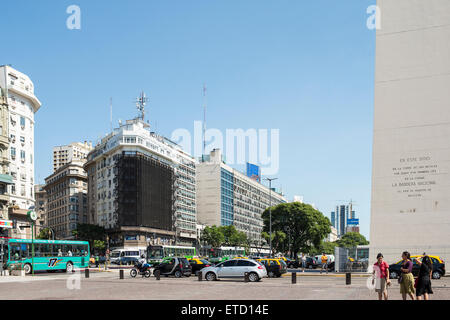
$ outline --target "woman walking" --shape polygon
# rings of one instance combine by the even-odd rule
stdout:
[[[401,273],[399,281],[400,285],[400,292],[402,295],[403,300],[406,300],[408,294],[412,300],[415,300],[414,295],[415,291],[414,286],[414,278],[412,273],[413,265],[410,256],[410,252],[404,251],[402,255],[403,262],[401,268]]]
[[[375,291],[378,292],[379,300],[382,300],[383,296],[385,300],[388,300],[388,295],[387,288],[390,284],[389,273],[389,266],[386,261],[383,260],[383,256],[380,252],[377,256],[377,261],[373,267],[373,274],[375,277],[371,283],[375,284],[375,279],[376,281]]]
[[[433,266],[431,260],[429,256],[426,255],[422,257],[422,261],[419,259],[416,260],[420,267],[417,282],[416,291],[416,295],[418,300],[422,300],[422,295],[424,296],[424,300],[429,300],[429,294],[433,294],[431,286],[431,277]]]

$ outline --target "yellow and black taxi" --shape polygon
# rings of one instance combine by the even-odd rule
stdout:
[[[442,258],[438,256],[429,255],[432,261],[433,266],[432,275],[432,279],[439,279],[445,275],[445,264]],[[401,273],[401,266],[404,260],[401,260],[396,263],[390,265],[389,268],[390,278],[395,279],[399,277]],[[412,272],[414,276],[418,275],[420,267],[416,261],[417,259],[421,259],[424,255],[412,255],[411,259],[413,263],[413,268]]]
[[[195,274],[197,277],[198,275],[198,274],[203,268],[208,267],[214,265],[205,259],[195,257],[191,259],[189,259],[189,263],[192,269],[192,274]]]
[[[255,259],[257,261],[264,265],[267,271],[268,278],[269,277],[281,277],[282,275],[283,274],[287,272],[287,265],[284,261],[283,259],[267,258],[263,258],[259,259]]]

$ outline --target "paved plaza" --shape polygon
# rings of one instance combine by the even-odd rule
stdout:
[[[266,278],[256,283],[246,283],[242,280],[223,280],[212,282],[203,281],[199,282],[196,277],[184,278],[167,278],[163,277],[158,281],[155,277],[147,278],[131,278],[127,269],[124,279],[119,279],[119,270],[97,272],[92,271],[89,278],[85,278],[83,272],[76,272],[71,274],[59,273],[40,274],[23,278],[19,277],[0,277],[0,300],[17,299],[76,299],[87,300],[104,299],[125,300],[129,299],[200,300],[210,299],[215,300],[300,300],[304,299],[311,300],[323,299],[340,300],[377,300],[377,295],[374,291],[367,288],[368,277],[363,275],[353,275],[351,285],[345,285],[345,275],[330,274],[324,275],[308,273],[298,275],[296,284],[291,284],[291,276],[287,274],[281,278]],[[450,300],[450,277],[433,281],[433,300],[441,299]],[[392,287],[389,289],[390,299],[395,300],[401,299],[398,282],[394,279]]]

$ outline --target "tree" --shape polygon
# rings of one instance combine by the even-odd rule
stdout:
[[[356,232],[349,232],[342,236],[340,240],[337,240],[337,244],[341,247],[351,248],[355,247],[359,245],[368,245],[369,243],[365,237],[361,234]]]
[[[209,245],[214,248],[220,247],[225,241],[225,237],[223,233],[221,232],[220,228],[214,225],[212,227],[206,226],[203,230],[201,234],[201,240]]]
[[[41,230],[36,238],[37,239],[48,240],[52,239],[52,231],[48,228],[47,227],[42,229]]]
[[[327,254],[334,254],[335,252],[335,247],[339,246],[337,242],[336,241],[334,242],[322,241],[321,245],[315,250],[314,251],[315,254],[321,254],[324,252]]]
[[[105,249],[106,245],[105,241],[99,240],[94,240],[93,245],[94,249],[98,250],[99,251],[103,251]]]
[[[275,254],[277,251],[281,251],[284,243],[287,237],[285,233],[281,231],[274,231],[276,232],[272,232],[272,254]],[[270,241],[270,234],[266,232],[262,232],[261,235],[266,241],[269,245]]]
[[[79,240],[88,241],[91,248],[95,248],[95,246],[94,241],[97,240],[106,241],[106,231],[103,227],[95,225],[87,224],[78,224],[77,229],[72,231],[72,233],[78,241]]]
[[[331,231],[331,224],[328,218],[324,216],[321,212],[313,208],[311,205],[298,202],[283,203],[271,208],[272,214],[272,232],[289,230],[290,237],[285,238],[284,242],[288,241],[288,245],[284,244],[284,248],[290,247],[294,257],[300,252],[310,252],[312,249],[320,246],[322,241]],[[269,232],[269,209],[267,208],[262,215],[264,223],[264,227],[263,231]]]

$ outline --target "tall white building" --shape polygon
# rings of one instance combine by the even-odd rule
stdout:
[[[88,206],[90,222],[104,227],[110,231],[111,246],[118,246],[156,244],[164,244],[193,245],[197,239],[196,198],[196,168],[194,158],[183,151],[181,147],[169,140],[148,130],[149,125],[140,119],[134,119],[122,124],[100,142],[89,155],[85,166],[88,176]]]
[[[399,260],[402,252],[407,250],[414,254],[440,255],[447,262],[450,258],[450,60],[450,0],[378,0],[381,16],[381,29],[377,31],[376,42],[375,98],[370,245],[370,260],[374,261],[376,254],[381,251],[388,262],[395,262]]]
[[[258,244],[262,242],[261,235],[263,228],[263,220],[261,216],[265,209],[268,208],[270,203],[274,206],[278,204],[287,202],[287,200],[280,194],[240,172],[225,164],[222,159],[221,149],[215,149],[208,155],[203,157],[203,161],[197,164],[197,215],[199,223],[210,226],[214,225],[221,226],[234,225],[237,230],[245,232],[252,241]]]
[[[63,166],[73,161],[82,161],[86,159],[88,154],[92,149],[92,143],[87,143],[89,142],[84,141],[84,143],[79,142],[75,142],[68,145],[61,146],[57,146],[53,148],[53,167],[54,171]]]
[[[8,134],[10,139],[9,150],[9,162],[8,169],[9,173],[12,177],[12,182],[8,187],[8,193],[10,196],[10,202],[16,206],[14,210],[18,208],[25,210],[34,204],[34,114],[39,110],[41,103],[34,94],[34,85],[28,76],[9,66],[0,66],[0,86],[6,93],[8,108]]]

